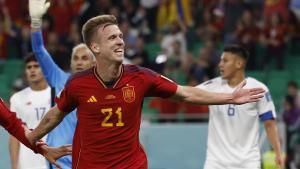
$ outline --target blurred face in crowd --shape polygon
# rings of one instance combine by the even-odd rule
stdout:
[[[97,37],[98,35],[97,42],[95,42],[97,45],[98,52],[102,59],[112,62],[116,62],[121,63],[123,62],[125,44],[123,38],[123,34],[117,25],[112,24],[108,25],[100,26],[98,30]]]
[[[232,78],[241,70],[243,70],[245,63],[245,61],[240,57],[230,52],[223,52],[221,59],[219,63],[219,67],[221,76],[223,79],[227,79],[228,80]]]
[[[298,93],[298,91],[297,87],[292,85],[288,85],[288,94],[292,96],[297,97]]]
[[[82,71],[90,68],[95,64],[95,60],[93,55],[92,54],[88,49],[84,47],[80,47],[82,48],[78,48],[74,53],[71,59],[71,69],[72,73],[74,73]]]
[[[25,67],[25,71],[26,77],[28,81],[30,84],[35,83],[36,83],[40,82],[44,80],[44,77],[41,69],[37,61],[31,61],[27,63],[26,63]]]

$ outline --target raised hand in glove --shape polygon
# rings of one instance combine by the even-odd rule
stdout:
[[[42,23],[42,18],[43,16],[46,12],[50,6],[50,2],[46,2],[46,0],[29,0],[29,11],[31,19],[31,27],[39,29],[41,27]]]

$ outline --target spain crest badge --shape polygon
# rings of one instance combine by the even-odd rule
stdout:
[[[122,88],[123,96],[125,102],[130,103],[134,101],[135,99],[135,93],[134,86],[131,86],[127,85],[127,86]]]

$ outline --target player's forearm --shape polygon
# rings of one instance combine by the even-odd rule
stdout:
[[[181,94],[177,94],[177,96],[183,96],[181,97],[174,98],[177,99],[182,100],[189,103],[198,104],[210,104],[214,105],[225,104],[229,104],[233,103],[233,96],[232,94],[224,93],[217,93],[207,92],[207,91],[192,87],[182,86],[179,87],[182,88],[177,90],[181,90]]]
[[[272,146],[273,150],[274,150],[277,156],[281,156],[281,151],[279,138],[278,131],[277,129],[275,120],[269,120],[267,121],[266,121],[264,125],[265,125],[265,128],[267,135],[269,141]]]
[[[65,113],[61,112],[56,106],[49,110],[36,128],[31,132],[27,134],[27,137],[32,144],[39,140],[54,128],[62,121],[64,116],[65,116]]]
[[[9,138],[9,150],[10,154],[11,166],[12,169],[17,169],[18,164],[18,160],[19,150],[20,144],[19,142],[15,137],[11,136]]]

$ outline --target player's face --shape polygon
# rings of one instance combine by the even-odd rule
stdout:
[[[238,57],[233,54],[229,52],[223,52],[221,59],[219,63],[219,67],[221,76],[223,79],[228,79],[232,78],[237,71],[239,66],[238,65]]]
[[[75,52],[73,57],[72,55],[71,64],[71,71],[74,73],[82,71],[90,68],[94,65],[95,61],[93,59],[93,55],[92,57],[91,52],[88,51],[89,49],[82,47],[83,48],[78,48]]]
[[[25,71],[26,77],[29,83],[36,83],[41,81],[44,80],[44,77],[41,69],[38,63],[39,62],[33,61],[28,62],[25,66]]]
[[[122,33],[117,25],[111,25],[104,27],[100,27],[98,31],[98,36],[100,36],[100,40],[99,43],[101,59],[110,60],[108,61],[117,62],[123,63],[124,54],[124,50],[125,46],[123,38],[123,33]]]

